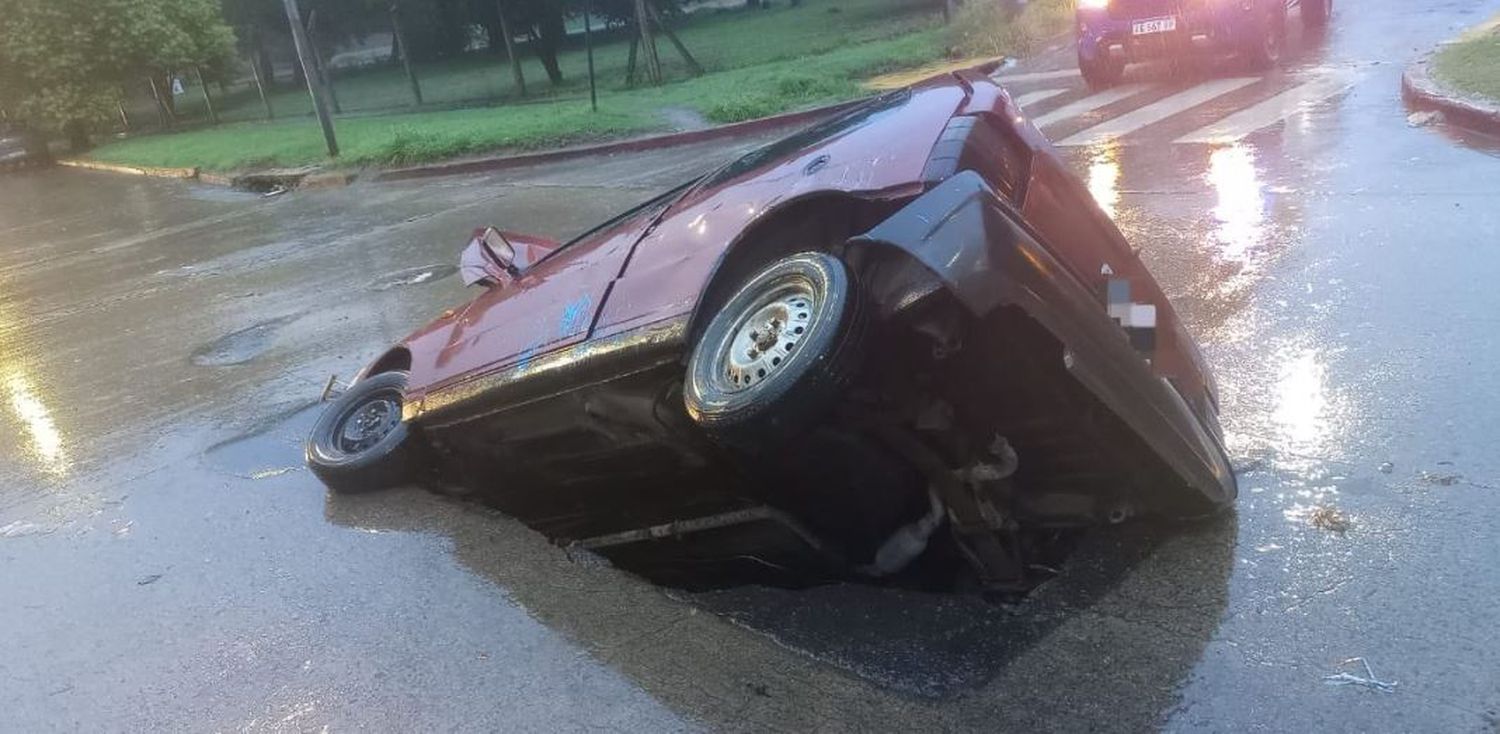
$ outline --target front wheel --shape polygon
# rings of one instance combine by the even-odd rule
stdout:
[[[856,280],[841,259],[823,252],[807,252],[783,258],[752,276],[714,316],[693,348],[687,368],[684,396],[687,411],[697,424],[718,441],[737,448],[755,450],[794,437],[823,417],[850,383],[862,361],[869,316]]]
[[[1090,89],[1098,90],[1114,86],[1119,83],[1123,76],[1125,65],[1123,60],[1109,58],[1107,54],[1102,54],[1097,58],[1092,60],[1086,59],[1080,54],[1078,58],[1078,64],[1080,72],[1085,82]]]
[[[1284,13],[1273,11],[1267,19],[1262,33],[1250,42],[1245,51],[1245,57],[1251,68],[1257,70],[1269,70],[1280,64],[1282,58],[1286,33]]]
[[[312,472],[332,490],[343,493],[366,492],[407,483],[412,479],[417,464],[415,446],[417,440],[401,417],[407,373],[397,371],[376,374],[358,382],[324,409],[314,426],[305,446],[306,461]]]

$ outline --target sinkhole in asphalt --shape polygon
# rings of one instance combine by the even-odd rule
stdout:
[[[269,350],[280,330],[297,319],[301,315],[288,315],[259,323],[224,336],[196,350],[190,359],[193,363],[200,366],[229,366],[243,364],[252,360]]]
[[[1171,622],[1192,630],[1211,630],[1223,608],[1235,534],[1233,518],[1225,517],[1186,528],[1140,521],[1081,534],[1056,578],[1032,590],[1024,599],[998,604],[971,593],[840,582],[793,589],[742,584],[705,592],[657,586],[670,597],[883,688],[930,700],[950,699],[980,690],[1019,658],[1086,610],[1120,604],[1114,589],[1167,546],[1177,546],[1164,565],[1172,569]],[[248,480],[270,480],[298,473],[297,489],[315,486],[316,480],[302,472],[302,444],[325,404],[311,402],[281,412],[205,450],[203,460],[217,471]],[[1079,668],[1097,664],[1096,639],[1086,639],[1063,650]],[[491,579],[503,587],[519,583],[514,576]],[[1195,637],[1182,644],[1194,649],[1203,642]],[[619,577],[600,577],[600,583],[620,583]],[[489,504],[470,494],[467,503]],[[1140,633],[1131,627],[1127,637],[1133,641]],[[603,559],[580,553],[585,562]],[[1138,612],[1150,619],[1152,606]],[[511,590],[524,595],[537,590]],[[383,502],[377,493],[368,501]]]

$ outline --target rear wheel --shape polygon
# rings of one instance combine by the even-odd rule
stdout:
[[[869,316],[857,283],[843,261],[825,252],[807,252],[783,258],[751,277],[719,310],[694,346],[688,365],[684,395],[685,406],[696,423],[723,444],[754,451],[796,436],[822,418],[852,380],[862,360]]]
[[[1303,25],[1310,28],[1321,28],[1327,25],[1331,12],[1332,0],[1304,0],[1301,6],[1301,17]]]
[[[313,428],[305,447],[306,460],[310,468],[329,488],[342,493],[366,492],[407,483],[413,478],[417,464],[415,453],[416,438],[411,434],[408,424],[401,419],[404,392],[408,376],[406,372],[385,372],[361,380],[325,408]]]
[[[1123,76],[1125,65],[1124,61],[1112,59],[1105,55],[1093,60],[1087,60],[1080,54],[1078,58],[1078,64],[1080,72],[1088,86],[1092,89],[1101,89],[1110,87],[1118,84]]]

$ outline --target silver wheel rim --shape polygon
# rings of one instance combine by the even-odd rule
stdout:
[[[819,304],[812,284],[796,280],[772,289],[761,295],[743,313],[748,314],[737,320],[718,356],[716,374],[726,392],[739,392],[772,378],[782,370],[811,329],[814,315]]]
[[[348,455],[357,455],[373,447],[393,431],[400,422],[402,412],[399,394],[392,391],[380,391],[369,396],[367,400],[358,404],[344,414],[336,424],[332,433],[335,448]]]

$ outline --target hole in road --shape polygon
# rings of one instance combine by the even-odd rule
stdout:
[[[195,351],[191,359],[194,364],[202,366],[228,366],[242,364],[252,360],[269,350],[280,330],[301,316],[290,315],[258,323],[250,327],[229,334]]]

